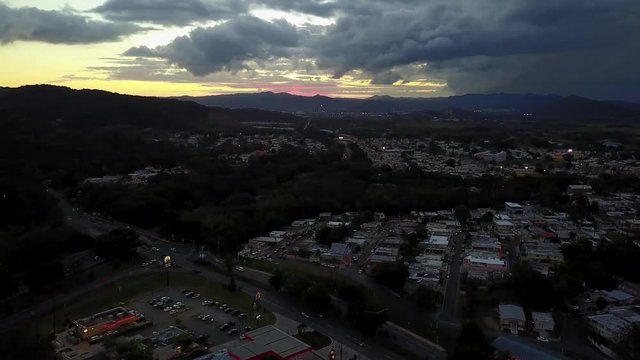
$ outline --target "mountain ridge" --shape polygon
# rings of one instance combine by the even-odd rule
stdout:
[[[622,117],[634,117],[640,113],[640,104],[626,102],[594,100],[573,95],[563,96],[552,94],[535,94],[531,93],[517,94],[502,93],[488,94],[469,94],[444,97],[423,98],[395,97],[384,95],[377,95],[362,99],[331,97],[321,95],[303,96],[286,93],[263,92],[259,93],[250,93],[217,95],[194,97],[176,97],[180,99],[193,101],[203,105],[233,108],[253,108],[271,111],[321,113],[407,113],[425,111],[442,111],[452,109],[471,111],[530,114],[536,114],[542,117],[597,118]],[[587,107],[588,111],[581,110],[580,106]]]

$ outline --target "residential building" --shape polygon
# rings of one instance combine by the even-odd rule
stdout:
[[[540,332],[549,331],[553,331],[555,327],[555,322],[552,313],[548,312],[533,312],[531,313],[535,331]]]
[[[520,332],[524,331],[525,327],[526,320],[523,308],[517,305],[501,304],[499,308],[500,327],[502,331],[508,332],[514,335],[518,335]]]

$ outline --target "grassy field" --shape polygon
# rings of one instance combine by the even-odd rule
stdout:
[[[321,277],[330,277],[338,273],[337,268],[331,268],[317,264],[301,261],[284,260],[279,262],[271,262],[255,260],[244,260],[241,265],[251,268],[271,273],[274,273],[278,269],[291,273],[311,275]]]
[[[32,323],[30,329],[33,334],[47,334],[52,330],[54,322],[57,331],[63,329],[67,321],[72,321],[115,306],[127,304],[138,298],[147,296],[165,287],[165,274],[147,274],[128,279],[124,281],[104,286],[72,304],[67,304],[53,313],[40,317],[37,321]],[[202,277],[190,274],[172,274],[171,279],[171,286],[178,289],[185,288],[201,293],[203,298],[209,298],[228,304],[234,308],[249,314],[253,311],[251,298],[240,291],[231,292],[220,284],[212,282]],[[275,316],[267,311],[261,316],[260,325],[275,324]],[[255,326],[255,319],[247,323]]]

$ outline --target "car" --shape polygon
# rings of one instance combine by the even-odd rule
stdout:
[[[196,274],[200,274],[201,272],[201,270],[197,269],[193,269],[192,272]]]
[[[250,326],[245,326],[244,329],[245,332],[248,332],[253,330],[254,329]]]
[[[363,272],[363,269],[359,269],[358,272],[358,274],[363,274],[364,270]]]
[[[163,310],[164,312],[168,312],[172,310],[173,310],[173,308],[169,306],[165,307]]]
[[[227,308],[227,304],[226,303],[221,305],[218,307],[219,310],[223,310]]]
[[[102,337],[101,335],[93,335],[95,336],[91,336],[89,341],[92,342],[96,342],[103,338]]]
[[[175,315],[179,312],[175,309],[170,311],[169,310],[169,315]]]
[[[177,251],[175,247],[173,247],[169,249],[171,250],[169,251],[176,252]]]
[[[158,298],[153,298],[151,299],[150,299],[148,303],[152,306],[156,304],[159,300]]]
[[[203,321],[208,321],[212,318],[211,315],[207,314],[205,314],[199,317],[199,319]]]
[[[200,304],[203,306],[208,306],[214,303],[212,302],[214,301],[209,300],[205,300]]]
[[[239,318],[237,319],[242,319],[247,317],[247,314],[245,313],[240,313],[237,317]]]
[[[190,291],[189,291],[183,295],[185,295],[185,297],[189,298],[193,296],[194,294],[194,292]]]
[[[242,272],[246,269],[242,268],[244,267],[238,266],[236,268],[237,271]]]
[[[232,328],[234,329],[229,330],[227,334],[230,336],[233,336],[238,334],[238,330],[236,328]]]
[[[187,289],[181,289],[180,293],[181,292],[183,294],[185,294],[189,292],[189,290]]]
[[[140,265],[143,267],[145,267],[149,266],[149,263],[148,262],[144,262]]]
[[[537,337],[537,340],[541,342],[549,342],[548,338],[542,336],[538,336],[540,337]]]
[[[159,252],[159,248],[155,247],[152,247],[151,251],[152,250],[154,252]]]
[[[230,324],[229,323],[225,323],[218,327],[219,330],[223,331],[229,328],[230,326]]]
[[[191,298],[196,299],[202,296],[200,295],[202,294],[196,293],[194,293],[191,297]]]
[[[311,316],[306,313],[307,312],[302,312],[301,315],[306,318],[309,319],[310,317]]]
[[[242,313],[240,312],[242,311],[236,310],[232,312],[231,315],[234,316],[238,316]]]
[[[219,307],[220,306],[220,302],[216,301],[212,304],[216,307]]]
[[[225,313],[230,313],[234,311],[234,309],[230,307],[229,307],[225,309],[224,312]]]

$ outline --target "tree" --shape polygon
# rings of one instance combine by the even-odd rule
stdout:
[[[456,160],[452,158],[450,158],[446,160],[445,165],[449,167],[455,167],[456,165]]]
[[[106,234],[98,236],[96,239],[96,253],[103,258],[111,260],[118,259],[130,259],[135,252],[136,247],[140,244],[138,232],[125,228],[117,228]]]
[[[0,301],[4,300],[15,293],[18,289],[18,285],[14,278],[13,274],[7,267],[0,263],[0,282],[2,285],[0,288]]]
[[[323,283],[319,282],[315,282],[310,286],[306,292],[305,297],[305,301],[312,309],[321,313],[330,310],[332,307],[331,299],[329,295],[330,289]]]
[[[441,296],[439,292],[424,286],[419,286],[409,295],[409,299],[418,307],[429,310],[436,308],[440,300]]]
[[[395,291],[400,291],[402,290],[409,275],[409,272],[407,266],[400,262],[395,262],[393,263],[384,263],[378,266],[374,271],[373,276],[375,281]]]
[[[449,358],[453,360],[471,359],[488,360],[493,359],[493,349],[490,344],[486,341],[485,336],[481,328],[476,323],[467,323],[463,325],[460,335],[457,340],[454,352]]]
[[[458,205],[454,210],[454,217],[462,224],[466,224],[467,220],[472,216],[468,207],[463,205]]]
[[[285,283],[286,281],[286,276],[285,272],[281,269],[277,268],[274,272],[272,276],[270,277],[269,282],[272,288],[277,291],[280,290]]]
[[[356,328],[365,335],[369,336],[374,335],[378,328],[383,325],[387,321],[388,317],[386,311],[368,311],[360,311],[356,316]]]
[[[489,223],[493,222],[494,215],[492,212],[488,211],[482,215],[481,220],[484,223]]]

